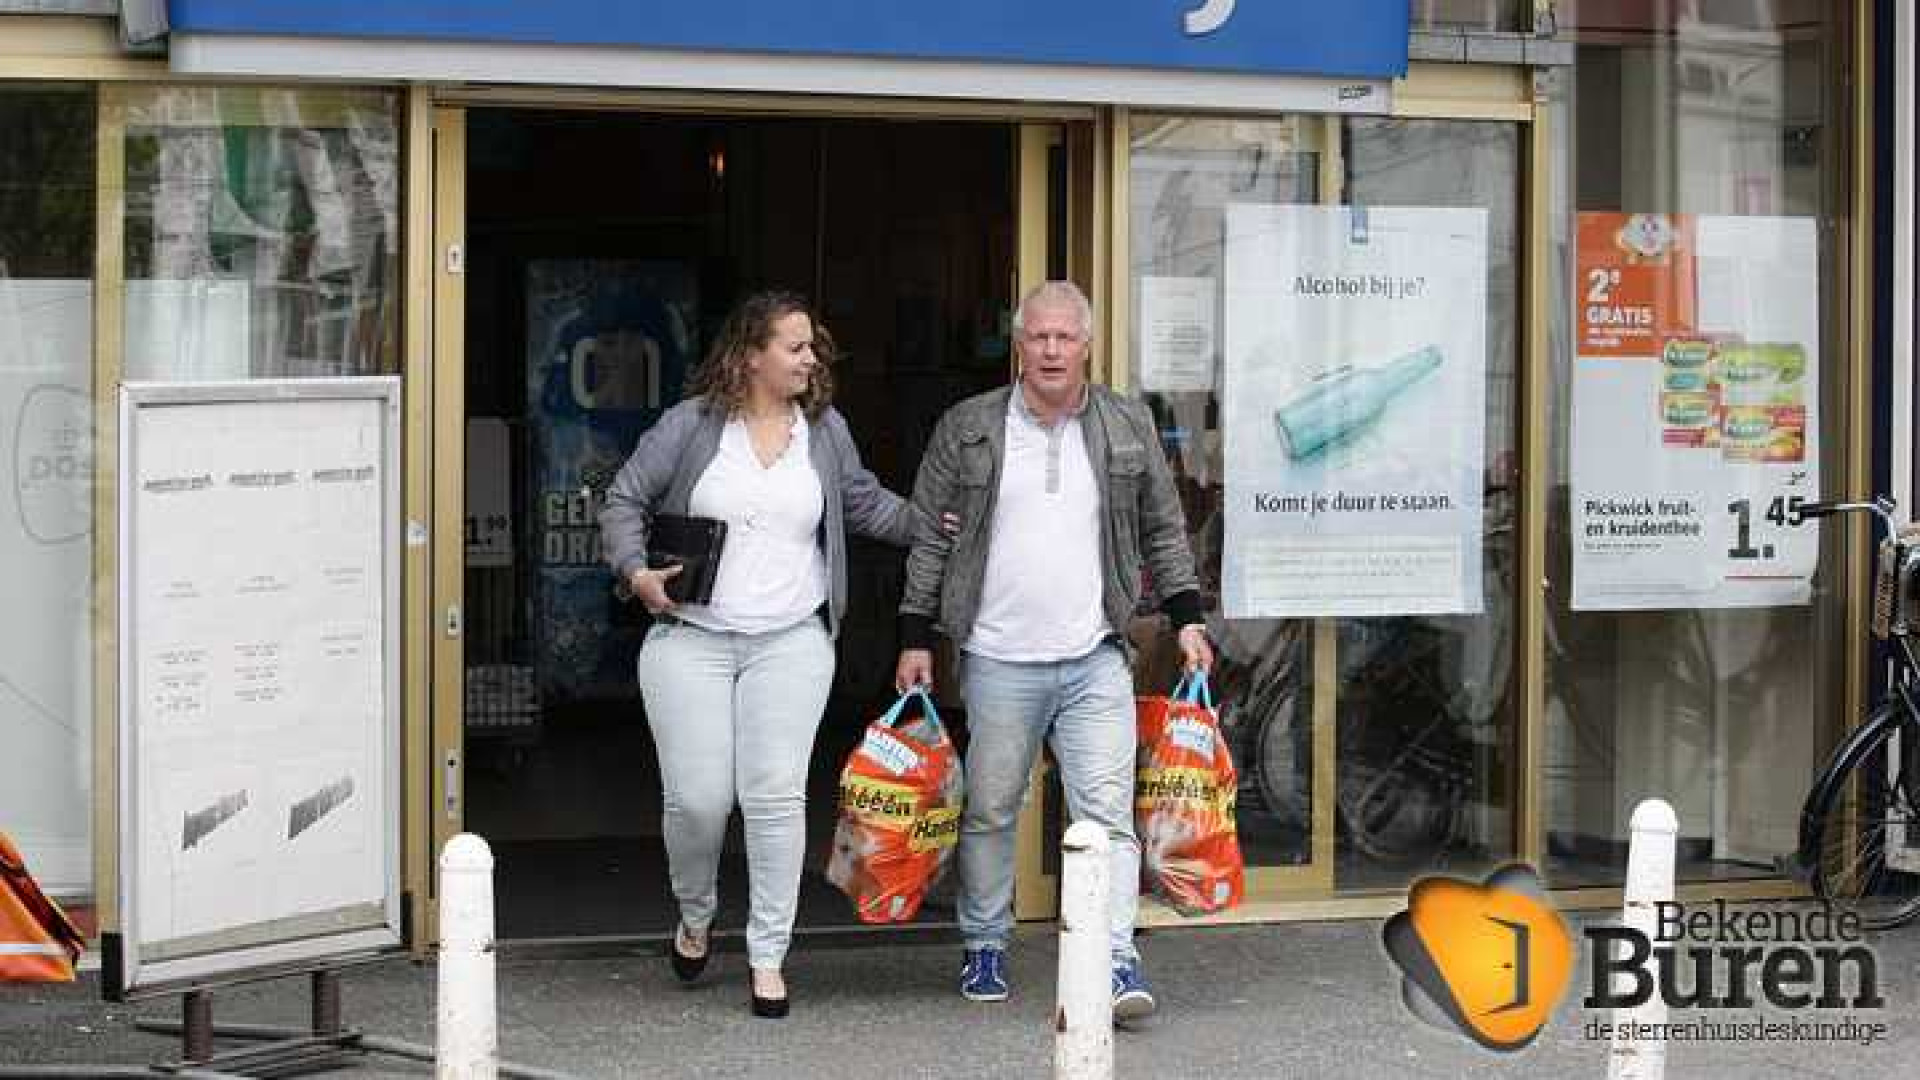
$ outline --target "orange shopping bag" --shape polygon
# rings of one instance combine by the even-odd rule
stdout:
[[[75,967],[84,946],[84,937],[52,900],[45,896],[26,868],[23,858],[5,834],[0,832],[0,982],[69,982],[75,979]]]
[[[1236,822],[1237,774],[1218,725],[1204,671],[1183,676],[1171,697],[1143,696],[1137,699],[1138,766],[1135,797],[1135,823],[1141,847],[1143,871],[1149,889],[1183,915],[1210,914],[1238,905],[1244,894],[1244,864],[1238,844]]]
[[[959,756],[941,724],[933,702],[923,689],[914,687],[868,728],[860,746],[849,756],[841,776],[839,818],[825,875],[854,901],[858,918],[868,924],[911,920],[948,861],[957,839],[964,787]],[[900,717],[908,704],[917,700],[921,706],[920,719],[903,724]]]

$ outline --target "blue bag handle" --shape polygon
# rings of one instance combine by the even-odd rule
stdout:
[[[1206,670],[1196,669],[1182,674],[1173,691],[1171,697],[1175,702],[1200,704],[1209,711],[1215,709]]]
[[[934,702],[924,686],[916,685],[903,692],[892,706],[880,718],[878,722],[881,726],[892,728],[896,726],[902,712],[908,703],[916,698],[921,702],[925,716],[936,726],[940,726],[940,718]]]

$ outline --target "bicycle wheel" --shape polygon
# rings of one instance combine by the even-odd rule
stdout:
[[[1440,746],[1445,720],[1438,718],[1419,731],[1395,731],[1393,740],[1376,734],[1365,745],[1348,739],[1338,754],[1338,777],[1335,787],[1337,818],[1351,847],[1383,867],[1406,868],[1431,863],[1448,847],[1456,832],[1465,790],[1450,777],[1450,751]],[[1405,746],[1394,740],[1401,737],[1411,739]],[[1356,725],[1343,725],[1344,730],[1354,730]]]
[[[1808,804],[1806,845],[1813,858],[1812,881],[1816,894],[1836,909],[1855,912],[1866,929],[1881,930],[1900,926],[1920,915],[1920,821],[1915,798],[1920,781],[1916,768],[1920,728],[1901,706],[1889,706],[1879,710],[1857,737],[1847,742],[1817,784]]]

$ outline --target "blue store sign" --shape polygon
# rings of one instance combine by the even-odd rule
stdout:
[[[1363,78],[1397,77],[1407,70],[1409,0],[964,0],[933,3],[905,0],[699,0],[683,3],[588,0],[472,0],[462,3],[389,0],[377,3],[344,3],[334,0],[169,0],[171,30],[182,33],[634,47],[654,49],[953,60]]]

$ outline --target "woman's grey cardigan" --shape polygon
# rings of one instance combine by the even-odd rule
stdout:
[[[728,417],[722,410],[708,408],[704,397],[685,400],[670,409],[642,435],[609,489],[599,518],[606,561],[622,580],[646,565],[648,525],[654,512],[686,514],[694,486],[718,452],[722,432]],[[825,498],[819,541],[824,547],[829,576],[828,631],[835,636],[847,606],[847,530],[901,546],[910,545],[923,519],[911,503],[884,488],[862,464],[844,418],[831,407],[809,422],[809,452]]]

